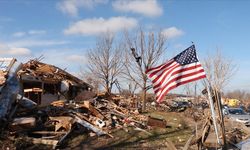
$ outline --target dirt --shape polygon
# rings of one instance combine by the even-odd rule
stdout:
[[[144,131],[137,130],[132,127],[125,127],[118,129],[114,129],[110,134],[114,136],[114,139],[106,136],[96,137],[89,137],[87,138],[82,135],[69,140],[68,143],[72,143],[63,149],[76,149],[74,150],[83,149],[98,149],[102,150],[109,149],[167,149],[167,139],[173,142],[177,148],[183,147],[188,139],[192,133],[193,127],[186,123],[191,121],[182,114],[184,113],[168,112],[150,112],[145,114],[154,117],[161,119],[165,119],[167,122],[167,128],[159,128],[155,127]]]

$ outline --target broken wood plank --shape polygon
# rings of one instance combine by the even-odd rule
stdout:
[[[60,116],[58,117],[49,117],[49,119],[56,122],[55,125],[55,131],[57,131],[61,128],[63,128],[67,131],[71,130],[71,129],[73,122],[73,118],[68,116]]]
[[[32,138],[31,141],[33,144],[38,144],[51,145],[53,149],[55,149],[58,143],[58,140],[45,139],[41,138]]]
[[[61,143],[62,145],[62,143],[70,134],[74,129],[76,127],[74,126],[70,129],[72,130],[70,130],[58,141],[57,145],[59,146]]]
[[[92,105],[89,101],[83,101],[85,102],[81,105],[80,106],[80,107],[84,107],[88,109],[92,114],[102,120],[105,118],[97,109],[93,106]]]
[[[50,105],[57,107],[64,107],[66,102],[65,100],[56,100],[58,101],[53,101]]]
[[[72,114],[74,116],[75,122],[76,122],[85,127],[95,132],[98,136],[108,134],[104,131],[103,131],[97,127],[88,122],[84,120],[83,120],[76,115]]]
[[[33,117],[22,117],[20,118],[15,118],[10,125],[11,126],[9,126],[12,131],[17,131],[25,129],[30,129],[35,127],[36,125],[36,119]]]
[[[4,76],[6,76],[6,72],[5,72],[1,70],[0,71],[0,86],[4,85],[5,81],[6,81],[6,77]]]
[[[58,132],[52,131],[35,131],[31,133],[35,134],[39,134],[44,135],[53,134],[51,135],[56,134],[67,134],[67,132],[63,131],[56,131]]]

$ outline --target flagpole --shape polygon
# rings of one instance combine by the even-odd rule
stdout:
[[[207,88],[208,96],[210,104],[211,113],[213,121],[215,132],[218,144],[221,144],[219,138],[218,131],[218,127],[217,126],[215,112],[213,100],[212,98],[210,89],[211,85],[210,85],[208,80],[207,79],[208,84],[206,84]],[[209,83],[209,87],[208,85]]]

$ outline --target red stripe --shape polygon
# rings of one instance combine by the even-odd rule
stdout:
[[[157,69],[163,66],[165,63],[157,67],[147,69],[146,72],[146,74],[151,71],[155,69]]]
[[[176,61],[173,60],[171,60],[157,67],[148,69],[146,72],[146,74],[151,71],[153,70],[155,71],[149,74],[155,73],[154,74],[157,72],[162,71],[160,70],[164,69],[170,65],[174,62]]]
[[[171,79],[173,80],[168,81],[165,86],[160,88],[156,90],[155,91],[156,95],[159,91],[161,92],[170,84],[173,82],[183,78],[189,77],[197,74],[200,73],[204,72],[204,69],[202,69],[198,70],[198,71],[183,75],[180,74],[180,76],[176,76],[178,77]]]
[[[164,77],[160,83],[154,86],[154,88],[158,87],[158,85],[163,83],[168,75],[171,73],[172,77],[173,76],[179,73],[183,73],[182,72],[191,70],[201,67],[201,65],[194,65],[196,66],[192,66],[187,68],[182,68],[179,70],[173,71],[175,72],[171,72],[164,76]],[[153,84],[157,81],[153,80],[153,82],[152,80]],[[175,69],[175,68],[171,70],[172,71]],[[159,76],[158,79],[160,78]]]
[[[204,70],[202,69],[200,70],[198,70],[198,71],[183,75],[178,76],[175,78],[174,78],[167,83],[166,84],[164,87],[160,88],[162,92],[169,84],[171,84],[173,82],[183,78],[189,77],[197,74],[200,73],[204,72]]]
[[[159,81],[161,82],[156,85],[154,85],[155,84],[157,80],[156,81],[152,81],[153,83],[153,89],[154,88],[156,88],[163,84],[163,83],[169,74],[171,74],[172,77],[173,70],[177,68],[178,67],[180,67],[180,65],[177,66],[168,71],[167,74],[163,77],[164,78]],[[159,75],[158,80],[160,77]]]
[[[202,66],[200,65],[195,65],[197,66],[193,66],[186,68],[182,68],[179,70],[177,70],[171,73],[171,76],[173,76],[177,74],[181,74],[183,72],[191,70],[194,70]],[[178,77],[185,78],[183,77],[194,75],[198,73],[196,72],[200,73],[199,71],[204,72],[204,71],[202,68],[197,71],[192,73],[190,73],[185,75],[177,76]],[[163,80],[159,81],[161,82],[156,85],[152,87],[155,88],[156,88],[163,84],[163,81],[164,83],[167,76],[165,76]],[[155,91],[157,92],[160,90],[158,89]],[[153,84],[155,83],[153,80]],[[168,82],[166,85],[169,84]],[[172,78],[171,82],[173,80]]]
[[[165,74],[163,73],[169,70],[178,65],[180,64],[177,63],[173,65],[172,64],[170,65],[166,68],[159,71],[156,71],[150,74],[149,77],[152,78],[154,77],[152,76],[156,76],[158,77],[157,78],[162,76],[162,74]],[[153,81],[151,82],[156,82],[154,80],[155,80],[154,78]],[[159,73],[160,73],[161,74],[159,74]],[[158,74],[158,75],[157,75],[157,74]]]
[[[160,102],[158,103],[162,102],[163,99],[166,94],[171,90],[181,85],[191,82],[204,78],[206,78],[206,75],[202,75],[202,76],[197,77],[189,80],[178,83],[168,88],[168,90],[167,90],[159,97],[157,97],[157,102]]]
[[[172,66],[171,67],[161,71],[163,72],[157,76],[152,82],[155,83],[161,76],[162,78],[162,76],[164,73],[173,71],[173,70],[181,65],[177,64]]]

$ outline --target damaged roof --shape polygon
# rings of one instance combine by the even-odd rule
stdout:
[[[64,70],[60,68],[49,64],[43,63],[35,59],[33,60],[31,60],[24,64],[23,65],[22,69],[20,70],[18,74],[21,75],[30,75],[35,77],[39,77],[41,80],[51,82],[59,82],[65,80],[71,81],[70,82],[71,84],[79,86],[83,86],[86,88],[91,88],[91,85],[90,85],[86,83],[82,80],[69,73]]]

